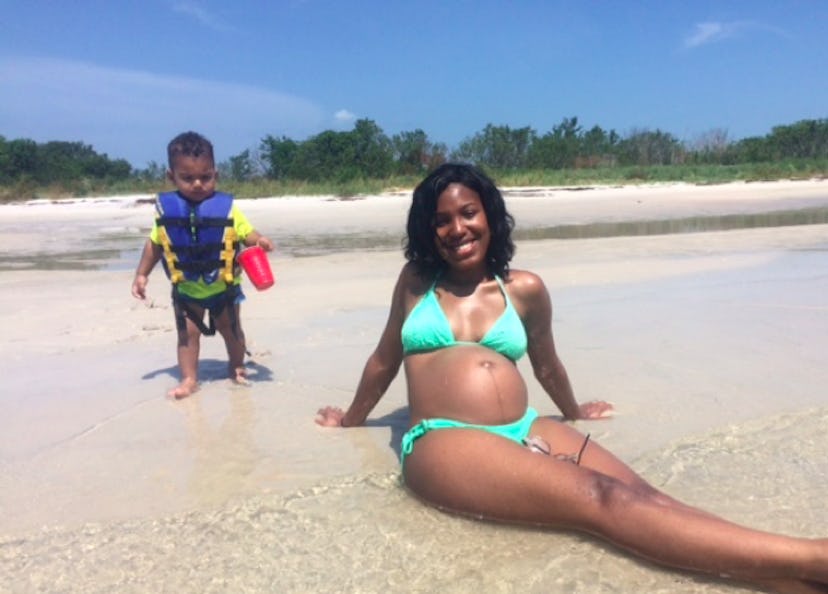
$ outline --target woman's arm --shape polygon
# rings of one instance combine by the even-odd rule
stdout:
[[[405,268],[398,279],[394,292],[388,320],[377,346],[366,362],[353,400],[347,411],[331,406],[320,409],[317,413],[316,422],[321,425],[346,427],[362,425],[370,413],[384,394],[395,377],[401,364],[403,357],[400,333],[404,318],[406,277],[408,273]]]
[[[582,404],[577,403],[567,372],[556,351],[552,330],[552,306],[548,291],[539,276],[525,271],[515,271],[512,273],[514,285],[513,291],[517,297],[522,310],[521,314],[528,336],[528,352],[535,377],[563,414],[567,420],[602,418],[613,408],[611,404],[601,401],[593,401]]]

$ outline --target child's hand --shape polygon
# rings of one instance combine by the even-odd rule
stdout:
[[[260,235],[256,240],[256,244],[267,252],[274,250],[274,245],[272,241],[268,238],[264,236]]]
[[[134,297],[142,300],[146,300],[146,287],[148,282],[148,278],[146,275],[142,275],[138,274],[135,278],[133,282],[131,292]]]

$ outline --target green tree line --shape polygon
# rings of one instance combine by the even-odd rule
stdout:
[[[115,180],[127,179],[134,173],[130,163],[124,159],[111,159],[105,154],[98,154],[91,146],[78,142],[52,141],[40,144],[28,139],[7,140],[0,135],[0,184],[16,183],[27,180],[43,185],[67,182],[88,178]]]
[[[712,130],[691,141],[681,141],[670,133],[661,130],[637,129],[623,135],[596,125],[585,129],[576,117],[566,117],[543,134],[530,127],[514,128],[507,125],[488,124],[481,130],[463,140],[452,151],[443,143],[432,141],[424,131],[418,129],[388,136],[373,120],[358,119],[350,131],[327,130],[303,140],[271,135],[264,136],[256,149],[248,149],[219,164],[220,173],[225,179],[239,182],[261,180],[346,183],[355,180],[384,180],[401,176],[418,177],[438,164],[450,160],[472,162],[498,174],[529,170],[577,170],[607,168],[700,165],[736,165],[748,163],[770,163],[791,160],[828,160],[828,119],[802,120],[789,125],[776,126],[765,136],[730,140],[725,130]],[[0,135],[0,186],[60,186],[84,190],[82,182],[119,183],[155,183],[164,176],[165,167],[153,161],[141,169],[133,169],[125,159],[112,159],[81,142],[56,141],[39,143],[26,139],[8,140]]]
[[[357,120],[353,130],[345,132],[326,131],[300,142],[286,137],[266,136],[261,142],[255,160],[249,151],[240,156],[229,173],[235,180],[240,172],[249,178],[260,176],[272,179],[329,180],[343,181],[358,178],[383,178],[389,175],[419,175],[447,159],[476,163],[490,170],[501,172],[536,169],[579,169],[583,168],[702,164],[727,165],[778,161],[789,159],[828,159],[828,119],[800,121],[794,124],[774,127],[767,136],[731,141],[724,130],[714,130],[689,143],[681,141],[670,133],[659,130],[635,130],[623,137],[614,130],[605,130],[598,125],[585,130],[576,117],[568,117],[542,135],[530,127],[515,128],[505,125],[487,124],[484,129],[465,139],[451,152],[444,144],[431,142],[421,129],[388,137],[372,120]]]

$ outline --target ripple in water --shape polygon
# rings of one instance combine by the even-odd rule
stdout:
[[[703,593],[737,591],[736,587],[694,576],[661,570],[580,535],[498,525],[449,516],[419,503],[400,485],[398,473],[351,478],[284,496],[264,496],[246,499],[209,512],[201,511],[164,518],[98,525],[69,530],[53,528],[22,536],[0,538],[0,581],[9,592],[395,592],[628,592]],[[679,498],[753,526],[803,536],[825,536],[824,496],[828,488],[828,408],[730,426],[716,432],[680,442],[641,458],[633,466],[654,483]]]

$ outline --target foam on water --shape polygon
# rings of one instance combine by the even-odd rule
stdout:
[[[638,592],[702,593],[735,591],[735,586],[693,575],[668,571],[638,561],[599,542],[577,535],[473,521],[445,514],[421,504],[401,486],[398,472],[354,477],[283,495],[249,497],[209,511],[199,511],[167,517],[106,524],[91,524],[75,529],[48,528],[29,534],[0,537],[0,582],[10,592],[146,592],[177,591],[220,592],[515,592]],[[755,527],[804,536],[828,535],[823,506],[828,484],[828,408],[753,421],[675,443],[636,461],[633,466],[652,482],[680,499]]]

